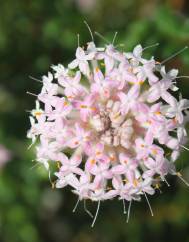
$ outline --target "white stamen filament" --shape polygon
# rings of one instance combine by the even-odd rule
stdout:
[[[80,201],[80,199],[79,197],[72,211],[74,214],[76,210]]]
[[[169,57],[165,59],[165,60],[160,63],[161,65],[167,62],[181,53],[187,49],[188,49],[188,46],[186,46],[180,50]]]
[[[150,210],[151,216],[154,216],[153,211],[148,198],[145,192],[143,192],[148,205]]]
[[[126,210],[125,199],[122,199],[123,203],[123,213],[126,214],[128,212]]]
[[[94,42],[94,37],[91,29],[88,23],[86,22],[88,21],[84,21],[84,23],[87,27],[91,36],[92,42]]]
[[[92,218],[93,218],[93,217],[92,213],[88,210],[86,204],[86,200],[84,200],[84,209],[87,214]]]
[[[127,222],[126,220],[127,224],[129,222],[130,214],[131,207],[132,203],[132,199],[129,203],[128,211],[127,216]]]
[[[99,199],[98,203],[96,213],[93,221],[91,225],[91,227],[94,227],[97,217],[99,212],[100,204],[101,201]]]

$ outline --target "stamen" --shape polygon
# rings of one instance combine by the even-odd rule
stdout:
[[[188,46],[186,46],[174,54],[167,58],[159,64],[161,64],[161,65],[167,62],[181,53],[187,49],[188,49]]]
[[[126,210],[125,199],[122,199],[123,203],[123,213],[126,214],[128,212]]]
[[[132,199],[129,203],[128,211],[127,218],[127,222],[126,220],[127,224],[129,222],[130,214],[131,207],[132,203]]]
[[[36,164],[29,168],[31,169],[29,170],[33,170],[35,167],[40,165],[40,163],[38,161]],[[34,161],[36,160],[31,160]]]
[[[183,181],[184,184],[189,187],[189,183],[183,178],[181,173],[180,172],[176,172],[175,176],[176,175],[181,181]]]
[[[150,210],[151,216],[154,216],[150,203],[148,198],[145,192],[143,192],[145,197]]]
[[[93,218],[93,216],[91,212],[87,209],[86,200],[84,200],[84,209],[87,214],[92,218]]]
[[[118,32],[116,31],[113,38],[112,43],[113,46],[115,41],[115,40],[117,36]]]
[[[159,45],[159,43],[158,43],[151,45],[143,48],[143,51],[149,48],[155,47]]]
[[[186,147],[182,145],[179,146],[188,151],[189,151],[189,148]]]
[[[99,33],[95,31],[94,34],[95,32],[95,36],[96,35],[106,42],[108,44],[110,44],[110,42]]]
[[[28,146],[27,150],[30,150],[34,143],[32,143]]]
[[[76,210],[80,201],[80,199],[79,197],[72,211],[74,214]]]
[[[92,42],[94,42],[94,37],[91,29],[89,25],[85,20],[84,23],[87,27],[91,36]]]
[[[49,180],[51,184],[53,190],[55,187],[55,183],[52,181],[51,176],[50,169],[48,173]]]
[[[184,78],[189,78],[189,76],[179,76],[175,77],[175,79]]]
[[[32,95],[33,96],[37,97],[39,96],[35,94],[27,91],[26,94]]]
[[[91,225],[91,227],[95,227],[94,226],[95,223],[99,212],[100,204],[101,201],[99,199],[96,212],[95,216]]]
[[[170,186],[170,185],[166,179],[165,177],[162,179],[163,183],[164,181],[169,188]]]
[[[31,76],[29,76],[29,78],[38,82],[42,83],[44,82],[40,80]]]

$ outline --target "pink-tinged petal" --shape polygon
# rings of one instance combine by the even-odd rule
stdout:
[[[117,177],[113,177],[112,182],[113,187],[116,189],[120,189],[121,185],[122,187],[122,182],[121,178],[116,176]]]
[[[123,153],[120,153],[119,155],[119,159],[121,164],[124,165],[129,163],[130,159],[131,158],[127,157],[129,156]]]
[[[119,193],[115,190],[111,190],[109,191],[104,195],[104,199],[111,199],[117,196],[118,194]]]
[[[95,54],[95,52],[92,52],[86,55],[85,56],[85,60],[92,60],[94,58]]]
[[[174,138],[170,138],[166,145],[168,146],[166,147],[168,147],[174,150],[174,149],[178,149],[179,148],[179,144],[178,140]]]
[[[78,188],[80,184],[78,179],[77,179],[75,175],[71,174],[70,174],[66,177],[65,178],[66,180],[69,185],[76,189]]]
[[[70,69],[75,69],[79,64],[78,60],[76,59],[72,61],[68,66]]]
[[[80,71],[77,71],[75,77],[74,76],[73,81],[76,85],[77,84],[79,83],[81,79],[81,75]]]
[[[60,160],[59,160],[62,164],[62,165],[70,163],[69,162],[69,160],[67,156],[63,154],[62,153],[60,158],[59,156]]]
[[[153,143],[154,135],[155,134],[153,134],[151,129],[148,129],[148,130],[145,137],[145,142],[147,145],[151,145]]]
[[[177,119],[179,124],[182,124],[184,120],[184,116],[183,116],[182,112],[178,112],[177,115]]]
[[[104,60],[106,69],[106,73],[108,73],[113,69],[114,63],[114,59],[110,57],[107,56]]]
[[[162,103],[157,103],[153,105],[152,104],[150,111],[153,112],[160,112],[160,108]]]
[[[131,170],[127,170],[129,171],[126,171],[126,177],[130,183],[134,183],[133,182],[135,179],[135,172]]]
[[[96,189],[99,189],[100,188],[102,183],[103,183],[104,178],[102,176],[98,175],[96,175],[93,182]]]
[[[139,161],[137,160],[132,160],[129,165],[130,169],[133,170],[137,168],[139,164]]]
[[[71,148],[75,148],[79,146],[80,144],[80,143],[77,137],[73,137],[75,138],[71,138],[71,139],[67,141],[67,146]]]
[[[80,165],[82,160],[82,156],[80,155],[81,156],[77,155],[73,155],[75,156],[71,157],[70,162],[72,165],[79,166]]]
[[[137,83],[138,80],[137,79],[135,75],[131,73],[127,72],[125,72],[124,77],[126,81],[127,82],[131,84],[133,84]]]
[[[150,187],[152,186],[146,186],[148,187],[144,187],[143,190],[143,191],[148,194],[153,195],[155,192],[154,188]]]
[[[98,67],[94,70],[94,81],[99,84],[102,84],[100,83],[104,81],[104,77],[103,74]]]
[[[163,149],[156,145],[151,145],[150,148],[151,151],[150,151],[152,155],[156,157],[157,156],[163,156],[164,153]]]
[[[100,143],[99,142],[96,146],[96,150],[97,152],[101,152],[101,154],[104,150],[104,144]]]
[[[154,168],[156,164],[155,165],[155,160],[151,158],[148,158],[148,159],[144,161],[144,164],[147,168],[152,169]]]
[[[80,116],[81,118],[84,122],[88,122],[87,121],[89,117],[89,113],[90,115],[89,111],[84,109],[85,110],[81,110],[80,112]]]
[[[79,63],[79,66],[80,70],[83,74],[88,76],[90,72],[90,70],[89,65],[87,61],[83,61]]]
[[[138,112],[144,116],[145,116],[149,113],[150,109],[151,108],[147,107],[149,106],[144,103],[137,103],[137,106]]]
[[[124,103],[127,97],[127,95],[122,92],[120,92],[117,94],[120,99],[120,101]]]
[[[153,170],[148,170],[143,173],[143,177],[144,179],[151,178],[155,175],[155,171]]]
[[[94,175],[97,175],[99,173],[99,169],[97,165],[96,164],[92,164],[92,165],[90,169],[90,173]]]
[[[164,92],[163,92],[161,96],[163,100],[164,100],[169,104],[172,106],[175,106],[177,102],[177,101],[171,94],[166,91]]]
[[[158,82],[159,79],[158,78],[154,73],[150,71],[146,71],[146,74],[148,78],[150,85],[154,85],[153,84]]]
[[[157,88],[152,87],[152,89],[150,89],[148,94],[147,101],[151,103],[157,101],[159,99],[161,95],[159,89]]]
[[[132,86],[128,93],[128,96],[133,99],[138,97],[139,95],[140,89],[138,85],[133,85],[135,86]]]
[[[107,179],[111,179],[112,177],[112,171],[111,170],[107,170],[103,172],[103,177]]]
[[[80,47],[78,47],[76,51],[76,55],[77,59],[82,60],[86,59],[85,58],[85,54],[84,50]]]
[[[61,179],[57,181],[56,182],[56,188],[63,188],[67,186],[67,184],[66,180],[62,179]]]
[[[177,160],[180,154],[181,153],[177,150],[174,150],[171,155],[171,159],[173,162]]]
[[[80,176],[80,182],[83,184],[88,183],[90,180],[90,176],[87,174],[82,174],[84,175]]]
[[[135,57],[141,57],[143,49],[141,45],[140,44],[138,45],[134,48],[133,53]]]
[[[96,165],[96,160],[93,158],[89,158],[86,163],[85,165],[85,169],[86,171],[91,173],[92,174],[96,174],[97,173],[96,170],[97,170]]]

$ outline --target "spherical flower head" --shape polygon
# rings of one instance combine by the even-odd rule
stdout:
[[[89,199],[93,201],[99,201],[117,198],[124,201],[139,201],[143,195],[147,200],[147,194],[153,195],[160,182],[167,182],[166,178],[167,174],[178,175],[174,163],[187,140],[185,125],[188,120],[189,101],[181,97],[178,101],[172,94],[177,91],[176,82],[178,71],[174,69],[166,73],[164,66],[156,62],[154,58],[147,60],[142,57],[143,49],[141,45],[136,46],[132,52],[127,53],[118,51],[112,44],[102,48],[98,48],[91,41],[86,49],[77,47],[75,59],[66,67],[60,64],[52,67],[52,71],[42,78],[43,85],[42,90],[37,99],[36,106],[30,118],[31,128],[28,132],[28,137],[32,139],[32,145],[39,138],[39,143],[36,147],[37,161],[45,165],[46,169],[50,169],[50,163],[54,162],[58,164],[56,187],[61,188],[68,186],[79,196],[79,200]],[[43,103],[41,108],[39,102]]]

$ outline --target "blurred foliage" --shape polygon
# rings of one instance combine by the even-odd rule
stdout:
[[[87,20],[92,29],[99,32],[111,42],[115,31],[119,32],[115,45],[124,44],[123,50],[131,50],[136,44],[141,43],[144,47],[159,42],[159,47],[149,49],[145,55],[155,55],[157,60],[162,60],[189,44],[189,2],[185,0],[170,0],[164,1],[146,0],[41,0],[1,0],[0,17],[0,141],[12,151],[13,155],[12,161],[7,164],[1,171],[0,178],[0,241],[5,242],[93,242],[97,241],[106,242],[120,242],[125,241],[136,242],[151,241],[155,242],[180,241],[189,241],[189,206],[188,202],[189,192],[184,185],[174,178],[170,178],[171,187],[162,186],[163,194],[151,198],[151,202],[155,216],[151,218],[145,201],[133,204],[130,222],[126,225],[126,219],[122,212],[121,202],[113,201],[103,203],[97,223],[94,229],[90,228],[90,220],[83,210],[83,204],[80,204],[76,215],[71,212],[77,198],[68,191],[53,190],[48,180],[48,175],[42,167],[34,167],[35,163],[30,161],[35,157],[34,150],[27,150],[28,142],[25,138],[29,123],[27,110],[31,110],[34,105],[34,98],[26,94],[27,89],[34,93],[39,92],[40,84],[30,79],[29,75],[39,78],[48,71],[52,64],[62,63],[66,64],[73,58],[77,42],[77,33],[80,33],[81,44],[90,41],[90,35],[83,21]],[[185,51],[167,63],[169,67],[179,68],[181,75],[189,75],[189,51]],[[187,168],[188,154],[184,151],[178,163],[178,168],[189,180],[189,169]],[[177,81],[185,98],[189,97],[189,80],[185,79]],[[95,36],[95,42],[105,44],[103,40]],[[89,204],[90,209],[94,211],[97,204]]]

